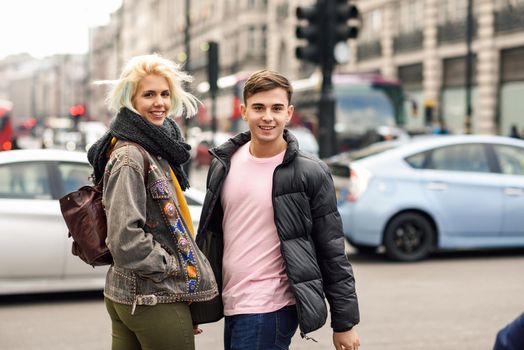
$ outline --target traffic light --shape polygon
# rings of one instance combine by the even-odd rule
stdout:
[[[359,11],[356,6],[351,4],[349,0],[317,0],[314,6],[308,7],[297,7],[296,14],[298,20],[307,21],[307,25],[299,25],[296,30],[296,38],[307,40],[307,45],[303,47],[298,47],[295,54],[298,59],[312,62],[320,66],[323,78],[318,109],[320,156],[325,157],[335,154],[336,149],[335,116],[335,102],[331,76],[336,64],[347,62],[349,52],[346,41],[357,37],[360,21]]]
[[[332,51],[334,56],[334,61],[339,64],[346,63],[349,58],[349,50],[346,42],[349,39],[355,39],[358,35],[360,24],[360,15],[357,7],[346,0],[330,0],[334,2],[330,8],[329,19],[331,26],[329,30],[330,37],[330,44],[334,46]]]
[[[85,113],[85,106],[82,104],[78,104],[71,107],[70,106],[69,112],[72,117],[82,117]]]
[[[360,16],[358,8],[356,6],[349,3],[348,0],[335,0],[335,13],[333,14],[335,26],[334,31],[335,39],[335,43],[343,41],[344,42],[349,39],[353,39],[357,38],[360,25]]]
[[[218,89],[217,83],[218,79],[219,71],[218,45],[217,42],[212,41],[208,43],[208,77],[209,87],[211,92],[216,93]]]
[[[322,37],[325,33],[326,26],[325,15],[326,14],[324,1],[320,0],[313,6],[305,7],[301,6],[297,7],[296,12],[297,19],[307,21],[306,24],[297,26],[296,31],[296,37],[299,39],[305,39],[307,42],[306,46],[300,46],[296,48],[295,54],[296,58],[318,64],[321,64],[323,59],[323,42]]]
[[[306,24],[299,25],[296,29],[296,37],[307,41],[306,46],[297,47],[295,54],[298,59],[312,62],[328,68],[328,69],[337,63],[343,63],[337,57],[337,52],[346,51],[339,46],[345,46],[345,42],[349,39],[353,39],[357,38],[360,25],[360,16],[358,8],[348,0],[317,0],[314,6],[306,7],[297,6],[296,15],[298,20],[306,21]]]

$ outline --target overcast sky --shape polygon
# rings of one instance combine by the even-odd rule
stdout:
[[[72,53],[86,53],[88,48],[88,28],[95,26],[107,24],[109,20],[109,15],[121,6],[122,0],[0,0],[0,60],[8,55],[26,52],[38,58],[42,58],[53,54]]]

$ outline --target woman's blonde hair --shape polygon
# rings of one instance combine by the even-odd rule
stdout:
[[[124,68],[119,78],[114,84],[107,97],[107,105],[112,111],[117,112],[124,106],[138,114],[131,102],[137,90],[139,82],[147,75],[157,75],[163,77],[167,80],[169,86],[171,102],[171,107],[167,115],[179,116],[185,113],[187,117],[191,117],[197,113],[199,100],[190,93],[184,90],[183,83],[192,81],[192,77],[180,69],[179,65],[157,54],[136,56],[130,59]]]

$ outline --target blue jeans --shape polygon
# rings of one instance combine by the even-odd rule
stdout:
[[[296,308],[295,304],[270,313],[252,314],[244,314],[229,316],[225,316],[224,339],[224,350],[275,350],[288,349],[292,338],[296,331],[298,326],[298,321]]]
[[[524,312],[522,314],[498,332],[496,337],[496,341],[493,350],[517,350],[524,349]]]

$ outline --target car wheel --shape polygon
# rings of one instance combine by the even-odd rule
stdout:
[[[422,259],[426,257],[434,247],[435,237],[435,230],[429,221],[423,216],[419,214],[411,212],[412,213],[404,213],[394,218],[388,225],[385,231],[384,242],[387,256],[394,260],[405,261],[414,261]]]

